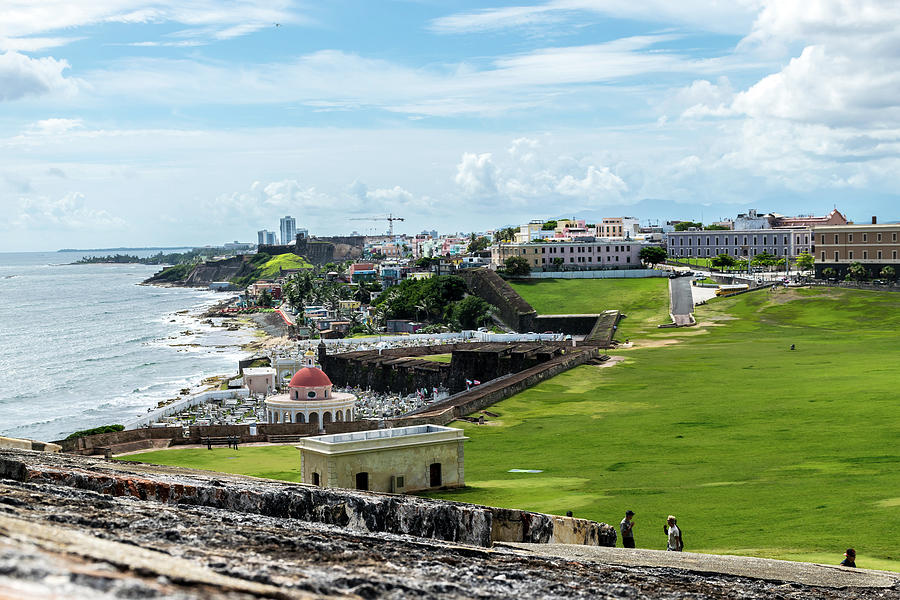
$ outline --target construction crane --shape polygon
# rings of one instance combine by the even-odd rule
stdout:
[[[387,215],[388,216],[374,217],[351,218],[347,220],[356,221],[388,221],[389,225],[389,229],[388,234],[393,238],[393,221],[405,221],[405,218],[401,217],[395,217],[391,214]]]

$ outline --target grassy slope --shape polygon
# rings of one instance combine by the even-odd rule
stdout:
[[[304,257],[290,253],[274,256],[256,270],[256,277],[259,279],[266,278],[270,278],[278,274],[280,269],[291,269],[312,268],[312,266]]]
[[[122,457],[122,460],[138,461],[154,464],[172,465],[185,467],[300,482],[300,460],[299,451],[292,445],[285,446],[264,446],[242,447],[237,451],[227,448],[215,447],[211,450],[205,449],[179,449],[155,451]]]
[[[659,548],[665,543],[660,529],[666,514],[677,514],[690,550],[839,562],[844,547],[857,547],[860,567],[900,569],[895,538],[900,525],[900,411],[896,399],[896,368],[891,364],[900,350],[900,294],[839,290],[791,290],[755,293],[711,302],[698,310],[699,321],[718,320],[717,326],[654,335],[682,340],[675,346],[625,349],[626,363],[612,368],[580,367],[492,407],[503,423],[492,428],[462,423],[471,439],[466,448],[466,480],[470,487],[442,498],[559,513],[572,509],[579,516],[617,523],[626,508],[637,511],[637,546]],[[508,474],[510,468],[543,469],[541,474]]]
[[[446,363],[450,363],[452,358],[452,353],[445,353],[443,354],[438,354],[419,356],[414,358],[435,362]]]
[[[635,336],[644,331],[670,321],[668,314],[668,280],[664,278],[647,278],[643,279],[557,279],[533,280],[526,282],[511,282],[512,287],[541,314],[576,314],[597,313],[611,309],[618,309],[627,315],[620,325],[617,338],[622,339]]]

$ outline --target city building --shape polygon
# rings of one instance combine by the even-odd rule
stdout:
[[[813,247],[812,228],[802,227],[773,229],[761,228],[738,230],[703,230],[695,229],[679,232],[671,232],[667,234],[667,247],[669,258],[712,258],[722,253],[741,259],[751,258],[763,253],[767,253],[780,257],[795,257],[804,252],[812,253]]]
[[[634,239],[640,232],[639,220],[633,217],[615,217],[611,218],[604,218],[596,226],[596,236],[611,239]]]
[[[405,427],[381,429],[304,438],[295,445],[300,450],[301,470],[301,482],[328,488],[344,488],[393,493],[403,493],[442,488],[464,486],[464,443],[467,439],[461,429],[432,425],[417,425]]]
[[[275,231],[274,233],[264,229],[258,231],[258,245],[276,245],[277,243]]]
[[[509,257],[520,256],[525,258],[533,270],[579,270],[641,268],[640,251],[646,244],[640,242],[608,240],[592,238],[580,238],[572,241],[550,241],[513,244],[498,244],[491,247],[491,264],[495,267],[502,266]]]
[[[778,217],[777,222],[777,226],[781,227],[790,226],[797,226],[818,227],[832,225],[845,225],[848,223],[846,217],[835,208],[827,215],[819,217],[813,216]]]
[[[268,397],[265,402],[266,423],[297,423],[324,424],[354,420],[356,396],[352,394],[332,391],[333,384],[324,372],[315,365],[315,353],[310,348],[304,355],[303,366],[292,376],[288,385],[288,393]]]
[[[288,215],[280,219],[280,237],[282,246],[295,243],[297,234],[296,225],[296,220]]]
[[[824,225],[815,227],[814,232],[816,238],[815,263],[815,272],[817,277],[823,277],[823,269],[832,268],[839,279],[844,277],[850,264],[855,262],[863,265],[869,273],[870,277],[879,277],[882,268],[890,265],[896,269],[900,268],[900,223],[878,224],[874,216],[871,224]]]

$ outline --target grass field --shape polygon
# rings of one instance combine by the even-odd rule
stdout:
[[[637,547],[664,548],[661,527],[666,514],[676,514],[685,532],[686,550],[838,563],[845,547],[856,546],[859,567],[900,571],[900,549],[896,541],[900,523],[900,425],[896,363],[900,348],[900,294],[831,288],[793,288],[712,300],[696,310],[700,327],[672,330],[647,327],[631,349],[614,351],[626,360],[608,369],[583,365],[491,407],[500,417],[483,426],[458,422],[470,438],[466,446],[466,489],[435,495],[449,499],[562,514],[571,509],[578,516],[617,524],[626,509],[635,510]],[[134,459],[297,481],[299,463],[293,446],[231,450],[175,450],[135,455]],[[512,469],[540,469],[542,473],[508,473]]]
[[[292,444],[282,446],[248,446],[235,450],[227,448],[177,449],[154,451],[121,457],[120,460],[137,461],[155,464],[169,465],[298,482],[300,481],[300,461],[299,452]]]
[[[452,358],[452,353],[442,353],[444,354],[422,355],[424,356],[411,357],[414,358],[435,362],[446,363],[450,363]]]
[[[897,400],[896,358],[900,352],[900,294],[834,289],[794,289],[713,300],[698,309],[699,328],[657,333],[637,342],[634,349],[620,351],[626,362],[608,369],[582,365],[490,408],[501,416],[491,427],[460,423],[471,439],[466,448],[466,490],[439,495],[449,499],[563,514],[568,509],[581,516],[617,524],[629,507],[637,513],[636,537],[638,547],[663,548],[662,524],[667,513],[676,514],[684,527],[687,550],[838,562],[845,547],[856,546],[860,567],[900,570],[900,549],[896,541],[900,523],[900,411]],[[540,474],[508,473],[512,468],[544,470]]]
[[[509,283],[513,288],[541,314],[589,314],[617,308],[628,317],[621,322],[617,338],[633,337],[669,321],[668,279],[664,278],[637,278],[633,279],[548,279]]]

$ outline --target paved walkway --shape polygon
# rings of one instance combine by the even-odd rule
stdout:
[[[694,321],[692,315],[693,311],[693,300],[691,286],[691,279],[687,277],[681,277],[669,280],[670,302],[670,311],[677,326],[693,325]]]
[[[807,585],[829,587],[869,587],[888,588],[900,585],[900,573],[860,569],[854,569],[820,564],[726,555],[714,555],[685,552],[680,553],[655,550],[614,548],[591,546],[556,544],[503,543],[498,545],[514,548],[538,555],[556,557],[581,562],[595,562],[609,565],[677,568],[695,572],[716,573],[773,581],[793,582]]]

